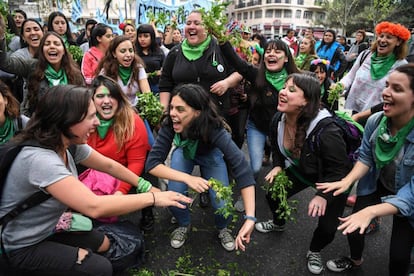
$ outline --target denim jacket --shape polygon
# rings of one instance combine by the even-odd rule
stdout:
[[[393,195],[387,196],[382,198],[383,202],[389,203],[393,205],[399,209],[399,213],[404,216],[408,217],[410,223],[414,228],[414,175],[412,176],[411,177],[411,181],[406,184],[398,191],[397,195]]]
[[[374,114],[369,118],[365,127],[364,134],[360,150],[359,161],[370,167],[369,172],[359,180],[357,187],[357,195],[361,196],[370,194],[376,191],[377,185],[377,180],[379,176],[379,170],[376,169],[375,156],[375,144],[379,123],[383,115],[383,112],[379,112]],[[411,178],[414,174],[414,128],[407,136],[403,148],[403,156],[400,163],[397,163],[395,177],[395,191],[400,190],[405,184],[410,182]]]

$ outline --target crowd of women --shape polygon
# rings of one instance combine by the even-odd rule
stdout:
[[[0,201],[0,216],[4,216],[39,189],[51,197],[21,214],[3,227],[1,232],[2,256],[10,269],[42,275],[111,275],[115,267],[106,254],[117,241],[99,227],[78,231],[61,231],[62,216],[69,211],[91,218],[95,225],[115,224],[124,219],[121,215],[142,209],[141,227],[149,231],[154,223],[153,207],[168,207],[179,226],[171,233],[170,245],[174,248],[182,248],[191,234],[190,189],[210,199],[218,238],[225,251],[245,250],[254,229],[261,233],[282,232],[288,225],[278,212],[282,202],[269,192],[266,196],[272,219],[257,221],[255,198],[256,181],[273,183],[279,173],[284,172],[293,184],[286,189],[288,198],[311,186],[316,192],[308,204],[308,215],[319,219],[304,257],[310,272],[318,275],[327,267],[330,271],[340,272],[362,266],[365,230],[373,218],[394,213],[390,250],[389,275],[407,275],[414,238],[413,210],[414,77],[414,66],[405,60],[410,32],[400,24],[382,21],[375,27],[376,39],[368,50],[363,29],[358,31],[356,42],[346,50],[336,39],[336,31],[326,30],[320,42],[309,34],[298,42],[290,29],[285,39],[267,40],[256,34],[257,42],[249,41],[241,45],[231,45],[224,34],[206,32],[201,11],[191,11],[185,22],[183,41],[179,30],[171,26],[163,38],[152,21],[137,28],[131,23],[122,23],[123,34],[115,37],[110,26],[90,20],[86,24],[84,37],[78,41],[78,45],[88,42],[82,61],[78,64],[73,59],[67,47],[75,44],[67,18],[61,12],[53,12],[48,19],[48,33],[35,19],[26,18],[24,11],[16,11],[9,23],[19,26],[20,47],[16,46],[16,38],[6,44],[4,20],[0,22],[0,70],[24,81],[21,87],[0,81],[0,143],[6,145],[34,141],[39,146],[25,146],[17,156],[7,175]],[[366,127],[355,165],[348,157],[347,142],[340,128],[333,120],[339,103],[329,101],[329,92],[335,88],[342,88],[346,107]],[[208,184],[212,177],[227,187],[233,178],[241,194],[238,210],[244,212],[242,225],[235,238],[229,226],[232,218],[215,211],[227,205]],[[153,93],[159,96],[165,116],[160,125],[150,126],[135,111],[139,93]],[[338,229],[348,236],[350,255],[322,262],[321,251],[333,241]],[[356,200],[351,216],[341,219],[349,192],[357,181]],[[268,143],[273,162],[264,179],[258,179]],[[150,176],[168,179],[167,191],[159,190],[157,178],[149,183]],[[250,166],[241,148],[246,137]],[[200,176],[192,175],[194,166],[200,166]],[[244,108],[248,116],[234,116]],[[250,30],[240,27],[247,37]],[[246,49],[240,54],[240,46]]]

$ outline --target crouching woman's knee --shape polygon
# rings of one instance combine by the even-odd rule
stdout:
[[[98,254],[93,253],[90,249],[79,248],[78,253],[78,257],[75,266],[77,271],[80,271],[88,275],[111,276],[113,271],[111,262],[105,257]]]

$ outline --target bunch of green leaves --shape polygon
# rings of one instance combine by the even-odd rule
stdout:
[[[83,57],[83,53],[82,49],[78,46],[74,45],[70,45],[68,48],[68,52],[72,55],[72,57],[75,62],[79,63],[81,62]]]
[[[0,0],[0,13],[3,17],[4,19],[8,17],[7,16],[9,12],[9,7],[7,2],[2,0]]]
[[[228,37],[226,25],[228,21],[226,14],[225,16],[227,7],[231,2],[224,2],[220,3],[213,4],[210,10],[206,10],[205,8],[201,8],[200,10],[202,17],[203,24],[207,31],[211,34],[215,36],[220,43],[227,41],[229,39]]]
[[[328,96],[327,100],[329,105],[330,103],[330,108],[332,109],[335,103],[336,102],[340,99],[339,98],[344,90],[343,84],[338,82],[338,83],[331,85],[328,91]]]
[[[273,183],[268,183],[265,187],[266,192],[270,194],[271,198],[274,200],[280,200],[279,208],[275,211],[279,219],[283,219],[287,221],[290,220],[294,221],[293,212],[296,211],[296,207],[292,206],[297,204],[297,200],[288,200],[287,197],[288,194],[287,189],[292,188],[293,184],[286,174],[284,170],[281,170],[274,178]]]
[[[155,22],[153,23],[157,26],[164,26],[169,23],[168,22],[167,14],[163,12],[162,14],[161,12],[156,15],[154,13],[152,9],[151,9],[147,11],[146,16],[148,20],[148,22]]]
[[[211,188],[214,190],[216,194],[216,198],[217,202],[222,201],[224,201],[224,206],[219,208],[216,210],[216,214],[223,215],[223,217],[227,219],[230,216],[232,216],[232,221],[233,223],[237,221],[238,217],[235,208],[233,204],[233,189],[234,181],[231,185],[227,186],[224,186],[222,182],[216,179],[212,178],[210,178],[208,182]]]
[[[138,101],[136,105],[136,107],[142,119],[146,119],[149,123],[150,125],[154,126],[158,125],[160,121],[163,114],[163,107],[160,102],[159,97],[150,92],[146,93],[137,93]]]

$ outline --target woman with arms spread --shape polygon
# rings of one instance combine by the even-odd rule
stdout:
[[[112,275],[111,263],[98,253],[108,250],[110,243],[104,234],[96,231],[74,232],[54,232],[55,227],[61,215],[68,207],[93,218],[121,215],[150,206],[174,206],[184,209],[184,204],[189,203],[191,199],[173,192],[149,192],[131,195],[114,195],[100,196],[96,195],[77,179],[76,163],[107,173],[134,186],[138,186],[139,177],[117,162],[98,153],[85,143],[99,124],[96,114],[96,109],[88,89],[78,86],[69,85],[65,86],[56,86],[50,89],[40,101],[34,114],[26,128],[13,141],[18,143],[30,140],[38,142],[42,147],[25,146],[17,156],[9,170],[0,202],[0,218],[11,210],[19,203],[40,190],[52,196],[46,200],[23,212],[17,217],[10,221],[2,231],[2,242],[10,264],[13,269],[25,270],[28,274],[35,273],[42,275]],[[68,150],[69,145],[75,145],[76,150],[73,156]]]
[[[193,84],[183,84],[173,90],[169,108],[169,115],[164,122],[159,132],[155,143],[148,157],[146,164],[146,170],[157,177],[169,179],[168,189],[183,194],[187,194],[189,188],[199,193],[208,191],[214,211],[225,205],[223,201],[217,202],[215,192],[208,185],[208,179],[214,178],[222,182],[224,186],[228,186],[229,182],[225,158],[228,163],[238,186],[240,187],[246,213],[245,221],[235,240],[227,226],[231,218],[226,219],[220,214],[214,214],[216,227],[219,232],[218,236],[224,249],[230,251],[237,249],[245,250],[245,243],[250,243],[250,236],[253,229],[255,219],[255,181],[243,153],[232,140],[230,133],[223,127],[223,118],[218,115],[218,111],[209,94],[201,86]],[[179,227],[172,232],[171,239],[171,246],[176,249],[184,245],[191,228],[190,209],[169,208],[178,221]],[[171,169],[164,164],[173,143],[175,147],[171,156]],[[195,165],[200,165],[201,177],[192,176],[191,174]]]
[[[383,111],[370,116],[365,126],[363,140],[360,148],[359,158],[351,172],[341,180],[333,183],[320,183],[318,188],[329,193],[334,191],[334,195],[339,195],[348,190],[355,181],[359,180],[357,187],[357,198],[353,209],[353,213],[372,205],[380,203],[380,197],[396,194],[405,184],[410,182],[414,172],[414,167],[411,161],[414,160],[414,64],[408,64],[395,68],[389,76],[382,94],[382,99],[384,103]],[[410,262],[410,254],[412,245],[413,229],[407,218],[394,216],[390,255],[389,271],[390,275],[407,275]],[[344,257],[328,261],[327,266],[330,270],[339,272],[360,266],[363,261],[362,255],[364,247],[364,240],[365,234],[361,231],[352,233],[347,236],[350,249],[350,258]],[[401,229],[410,234],[401,236]]]

